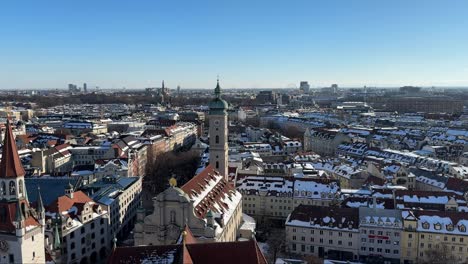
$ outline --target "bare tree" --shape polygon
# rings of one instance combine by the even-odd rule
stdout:
[[[268,248],[266,256],[267,259],[270,259],[270,263],[275,263],[277,256],[283,252],[284,252],[285,244],[285,232],[284,228],[277,228],[273,229],[268,230],[268,238],[266,242],[268,246]]]
[[[182,185],[193,177],[199,162],[199,156],[194,152],[188,151],[186,152],[168,152],[157,155],[152,162],[150,161],[147,167],[147,171],[144,180],[144,185],[147,190],[149,190],[152,195],[156,195],[165,190],[168,186],[168,180],[174,175],[178,181],[178,186]]]
[[[432,247],[432,248],[425,251],[425,258],[426,260],[420,263],[427,264],[441,264],[454,263],[456,262],[456,258],[452,253],[448,246],[444,244],[438,244]]]

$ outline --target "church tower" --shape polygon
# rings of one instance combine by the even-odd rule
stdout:
[[[10,120],[7,120],[1,160],[0,165],[0,262],[17,263],[45,263],[44,232],[44,213],[42,207],[38,213],[30,207],[27,196],[24,178],[25,172],[18,154],[17,148],[10,123]]]
[[[226,101],[221,98],[221,90],[218,79],[217,84],[214,92],[216,97],[209,103],[209,134],[210,142],[209,140],[210,158],[210,164],[222,175],[228,180],[228,120],[227,116],[228,104]]]

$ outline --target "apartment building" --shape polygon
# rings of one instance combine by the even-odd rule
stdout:
[[[136,218],[137,208],[139,207],[140,203],[142,187],[142,177],[126,177],[111,175],[109,175],[104,177],[100,180],[85,186],[81,189],[90,195],[93,200],[103,206],[108,213],[109,220],[108,235],[108,241],[112,241],[114,237],[120,238],[126,236],[133,228]]]
[[[63,144],[44,150],[36,151],[32,153],[31,165],[36,168],[38,172],[43,173],[55,175],[60,174],[64,174],[72,171],[73,165],[72,155],[70,151],[72,147],[68,144]]]
[[[370,208],[366,207],[359,207],[359,223],[360,241],[359,254],[361,259],[370,262],[374,261],[389,264],[396,264],[400,263],[401,249],[400,241],[402,236],[403,228],[403,222],[400,210],[381,209],[374,206]]]
[[[468,263],[468,234],[467,230],[468,224],[468,216],[466,212],[444,211],[415,211],[410,210],[401,212],[404,220],[404,230],[401,241],[402,255],[401,253],[402,262],[406,264],[412,264],[426,262],[437,259],[442,260],[446,263]]]
[[[375,199],[372,207],[348,208],[326,207],[303,205],[296,207],[286,220],[286,244],[289,252],[301,255],[313,255],[324,258],[349,261],[356,260],[366,263],[400,263],[405,264],[428,263],[452,263],[459,264],[468,262],[468,234],[467,229],[468,221],[466,212],[421,210],[407,209],[402,210],[375,208],[380,205]],[[346,244],[344,232],[356,233],[355,239]],[[349,221],[351,215],[355,220],[349,229],[346,228],[345,221]],[[349,238],[355,236],[348,234]]]
[[[326,206],[331,204],[333,200],[338,199],[340,190],[338,182],[333,180],[323,179],[312,179],[276,176],[248,176],[237,180],[237,190],[243,194],[243,209],[245,213],[253,217],[261,224],[268,221],[281,225],[289,214],[293,211],[295,207],[301,204]]]
[[[322,258],[327,258],[341,260],[358,260],[359,256],[359,241],[360,237],[359,228],[359,210],[355,208],[333,208],[320,206],[306,205],[298,205],[285,221],[286,231],[286,250],[291,253],[302,255],[313,255]]]
[[[111,159],[116,157],[116,154],[110,142],[106,142],[99,146],[82,146],[70,148],[69,150],[71,153],[74,166],[79,165],[94,165],[96,160],[105,159]]]
[[[109,253],[110,244],[108,238],[108,213],[103,207],[92,200],[91,198],[81,191],[75,192],[72,186],[68,186],[65,190],[65,195],[59,197],[46,208],[45,217],[46,215],[45,241],[47,250],[51,255],[55,263],[95,263],[99,260],[104,260]]]
[[[312,151],[318,154],[323,155],[329,156],[335,154],[337,147],[341,144],[346,142],[350,144],[351,140],[350,137],[346,135],[341,133],[337,130],[328,129],[328,130],[319,129],[315,130],[306,129],[304,136],[304,151]]]

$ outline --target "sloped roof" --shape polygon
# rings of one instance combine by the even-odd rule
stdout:
[[[19,157],[17,148],[9,120],[7,120],[5,135],[5,138],[3,143],[2,158],[0,164],[0,178],[14,178],[24,176],[26,174]]]
[[[233,186],[226,181],[224,177],[210,165],[208,165],[205,169],[194,177],[184,185],[181,188],[189,197],[193,202],[195,215],[200,218],[204,218],[206,214],[210,210],[217,213],[223,213],[229,210],[229,204],[226,203],[227,199],[231,201],[234,196],[240,195]]]
[[[82,191],[78,191],[73,193],[73,198],[71,198],[66,195],[64,195],[59,197],[47,207],[47,211],[50,212],[61,213],[67,211],[71,208],[76,204],[77,206],[80,205],[84,204],[88,202],[92,202],[93,200],[83,192]]]
[[[468,181],[465,181],[457,178],[451,177],[449,177],[445,186],[447,190],[458,191],[456,192],[464,193],[468,192]]]
[[[5,232],[14,233],[16,229],[13,223],[15,220],[17,206],[16,202],[11,202],[7,203],[0,203],[0,210],[3,210],[5,214],[6,221],[2,222],[0,222],[0,232]],[[38,222],[32,215],[28,214],[24,222],[25,227],[34,226],[39,226]],[[26,200],[22,199],[21,201],[20,199],[20,204],[24,204],[26,210],[30,210]]]
[[[286,221],[286,225],[299,226],[309,226],[318,225],[330,228],[346,228],[351,227],[354,229],[358,229],[359,221],[359,208],[335,208],[319,206],[306,205],[302,205],[302,204],[295,208]]]
[[[194,264],[203,263],[212,263],[235,264],[241,263],[244,264],[266,264],[267,262],[264,256],[260,250],[255,240],[248,240],[250,241],[230,242],[204,243],[186,245],[188,251],[192,259]]]
[[[255,240],[247,241],[203,243],[170,245],[148,246],[120,247],[115,249],[108,260],[108,264],[127,264],[150,263],[185,264],[191,263],[196,264],[217,264],[221,263],[226,264],[267,264],[266,260],[259,248]]]

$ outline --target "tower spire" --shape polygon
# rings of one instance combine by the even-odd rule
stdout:
[[[20,160],[14,136],[12,130],[10,122],[10,116],[7,120],[6,127],[5,136],[3,144],[2,158],[0,164],[0,178],[13,178],[22,177],[26,174]]]
[[[221,96],[221,89],[219,83],[219,74],[217,77],[217,85],[215,89],[215,94],[216,98],[220,98]]]
[[[37,200],[37,208],[38,212],[44,212],[45,210],[42,198],[40,191],[40,187],[38,185]]]
[[[15,220],[18,224],[19,225],[18,228],[21,228],[22,226],[23,221],[25,220],[24,217],[21,206],[19,201],[17,201],[16,206],[16,211]]]

